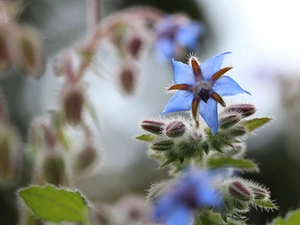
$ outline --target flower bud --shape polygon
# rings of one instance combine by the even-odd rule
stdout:
[[[61,185],[62,186],[68,186],[69,184],[69,178],[67,173],[67,169],[66,160],[61,152],[57,150],[51,150],[53,151],[48,151],[44,153],[42,161],[41,173],[39,177],[40,178],[40,182],[45,183],[49,183],[57,186]]]
[[[268,191],[260,187],[256,186],[250,186],[251,189],[254,195],[254,199],[258,200],[262,200],[270,197]]]
[[[247,188],[246,188],[244,184],[239,181],[234,181],[229,184],[229,192],[233,198],[243,201],[248,201],[252,200],[253,196],[252,192]]]
[[[185,133],[186,129],[186,125],[181,121],[173,121],[167,125],[166,130],[166,135],[169,137],[174,138],[182,136]]]
[[[224,109],[224,111],[225,113],[230,112],[237,112],[243,117],[241,118],[247,117],[255,113],[256,111],[255,107],[253,106],[255,105],[249,104],[233,104],[235,105],[230,105]]]
[[[96,147],[92,144],[90,143],[86,143],[86,144],[78,153],[75,159],[76,168],[79,170],[84,170],[93,164],[93,162],[95,162],[97,158],[97,151]]]
[[[2,122],[0,122],[0,176],[0,183],[7,183],[11,182],[16,178],[18,170],[19,160],[19,144],[20,144],[18,136],[14,129],[9,125]]]
[[[0,71],[3,71],[9,69],[10,66],[12,65],[11,58],[9,50],[9,45],[8,41],[7,32],[5,28],[0,24]]]
[[[235,126],[237,127],[232,127],[234,128],[230,129],[229,133],[233,136],[237,137],[246,135],[247,131],[245,127],[239,126]]]
[[[39,78],[43,74],[45,65],[45,60],[43,44],[42,37],[38,31],[31,27],[21,27],[19,31],[19,36],[16,40],[14,56],[18,62],[17,63],[26,73],[30,74],[35,78]]]
[[[174,142],[172,140],[168,139],[166,140],[160,140],[152,142],[152,145],[149,147],[153,150],[160,151],[164,151],[171,150],[173,146]]]
[[[141,122],[141,125],[142,129],[143,129],[151,133],[159,135],[160,134],[162,134],[164,129],[165,125],[163,122],[147,120],[145,120]]]
[[[132,94],[135,88],[136,80],[136,75],[135,71],[131,68],[127,67],[124,67],[121,71],[119,75],[119,81],[123,90],[127,94]]]
[[[134,58],[138,58],[142,45],[142,40],[139,36],[135,35],[132,37],[131,37],[127,44],[128,51]]]
[[[233,114],[226,115],[220,118],[220,128],[225,129],[226,129],[233,126],[239,122],[241,118],[241,116],[240,115],[236,113],[231,113]]]
[[[79,85],[70,83],[65,86],[62,91],[61,102],[64,115],[67,122],[72,125],[77,125],[81,122],[82,118],[82,114],[84,102],[84,94],[82,89]]]
[[[239,210],[243,211],[248,209],[249,207],[249,206],[248,202],[236,200],[232,201],[233,208],[234,207]]]

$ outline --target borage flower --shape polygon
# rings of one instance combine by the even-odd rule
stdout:
[[[221,96],[229,96],[244,93],[251,94],[244,90],[232,79],[228,76],[222,76],[233,67],[225,67],[221,69],[221,65],[226,54],[231,52],[225,52],[209,59],[200,65],[198,59],[192,55],[189,60],[189,65],[173,60],[172,60],[174,76],[174,85],[168,88],[168,90],[178,90],[168,103],[162,113],[163,114],[171,112],[185,111],[192,110],[192,116],[196,123],[196,127],[199,127],[198,111],[212,131],[213,136],[217,133],[219,126],[217,107],[217,103],[220,103],[225,108],[226,104]]]
[[[187,171],[178,181],[174,183],[161,194],[158,199],[154,206],[152,215],[154,220],[159,223],[169,225],[182,225],[191,224],[193,214],[197,210],[202,210],[206,208],[217,208],[222,207],[222,199],[219,191],[215,188],[214,184],[213,173],[208,171],[197,171]]]
[[[191,20],[184,15],[178,14],[179,15],[167,16],[161,21],[155,27],[157,34],[156,48],[158,53],[161,57],[166,59],[170,59],[178,55],[183,49],[187,49],[191,50],[196,48],[198,44],[200,36],[204,34],[204,27],[201,22]]]

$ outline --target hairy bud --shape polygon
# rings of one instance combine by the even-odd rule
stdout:
[[[225,129],[226,129],[233,126],[238,123],[241,119],[241,116],[240,115],[236,113],[231,113],[233,114],[226,115],[220,118],[220,128]]]
[[[75,160],[76,168],[79,170],[83,170],[87,168],[93,164],[93,163],[97,158],[97,150],[95,146],[91,143],[86,143],[86,145],[82,147],[82,148],[78,153]]]
[[[127,44],[127,48],[129,53],[135,58],[138,58],[142,45],[142,40],[139,36],[135,35],[133,35],[129,40]]]
[[[17,64],[27,73],[31,75],[35,78],[39,78],[44,72],[45,61],[43,43],[41,35],[38,31],[31,27],[22,27],[19,31],[19,37],[16,41],[16,45],[14,54],[18,62]]]
[[[7,32],[4,26],[0,25],[0,71],[3,71],[9,69],[9,68],[12,64],[11,60],[11,56],[9,50],[9,44],[7,34]]]
[[[134,92],[136,81],[136,75],[135,71],[131,68],[127,67],[124,67],[119,74],[119,81],[124,92],[128,94],[132,94]]]
[[[250,186],[251,189],[254,195],[254,199],[258,200],[262,200],[270,197],[270,196],[267,190],[264,189],[260,187],[256,186]]]
[[[168,139],[166,140],[160,140],[152,142],[152,145],[149,147],[153,150],[160,151],[164,151],[171,150],[173,146],[174,142],[172,140]]]
[[[0,122],[0,176],[0,183],[4,183],[11,182],[15,179],[17,174],[19,162],[19,144],[20,144],[18,135],[12,127],[6,123]]]
[[[235,126],[237,127],[232,127],[234,128],[230,129],[229,133],[233,136],[236,136],[237,137],[246,135],[247,131],[245,127],[239,126]]]
[[[251,104],[232,104],[234,105],[230,105],[224,109],[225,114],[227,112],[237,112],[243,117],[241,118],[247,117],[255,113],[256,111],[255,106]]]
[[[169,137],[173,138],[180,137],[185,133],[186,129],[186,125],[181,121],[173,121],[167,125],[166,130],[166,135]]]
[[[141,128],[151,133],[159,135],[163,133],[163,132],[165,125],[163,122],[149,120],[145,120],[141,122]]]
[[[72,125],[77,125],[81,122],[82,118],[82,114],[84,102],[84,94],[82,89],[79,85],[70,83],[72,84],[68,84],[63,88],[62,93],[61,100],[62,108],[64,115],[65,118],[68,123]]]
[[[68,186],[69,184],[69,178],[67,173],[67,169],[66,160],[61,152],[57,150],[52,150],[54,151],[48,151],[44,153],[42,163],[41,173],[39,178],[42,183],[49,183],[57,186],[61,185],[64,186]]]
[[[234,181],[229,184],[229,192],[232,197],[242,201],[248,201],[252,200],[253,196],[252,192],[241,182],[239,181]]]

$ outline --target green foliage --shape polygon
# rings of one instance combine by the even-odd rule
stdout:
[[[221,154],[213,154],[208,157],[207,156],[206,164],[208,168],[212,168],[213,169],[223,167],[233,167],[233,168],[245,170],[250,171],[259,171],[259,169],[258,167],[253,161],[245,159],[236,159],[232,157],[223,155]]]
[[[19,190],[18,194],[24,201],[27,206],[32,210],[34,214],[42,220],[52,222],[58,223],[63,221],[76,222],[81,222],[85,225],[89,225],[88,202],[79,191],[68,190],[61,188],[57,188],[51,185],[41,187],[39,186],[31,186]]]
[[[300,209],[293,211],[288,214],[285,218],[279,217],[275,219],[270,223],[267,225],[296,225],[300,224]]]
[[[253,202],[254,204],[267,210],[269,209],[273,210],[271,209],[276,209],[277,207],[272,201],[268,199],[269,200],[265,200],[255,199]]]
[[[144,141],[147,142],[151,142],[155,140],[156,138],[154,135],[150,134],[144,134],[134,137],[138,140]]]
[[[267,117],[263,117],[261,118],[256,118],[246,121],[243,123],[244,127],[249,131],[247,132],[252,132],[257,129],[263,126],[269,122],[270,120],[271,122],[271,118]]]

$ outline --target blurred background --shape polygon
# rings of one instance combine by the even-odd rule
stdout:
[[[206,31],[197,54],[202,61],[222,52],[229,51],[233,53],[226,58],[224,65],[230,65],[234,67],[228,74],[239,83],[241,87],[250,92],[252,96],[241,95],[225,99],[226,103],[252,103],[258,107],[257,116],[270,116],[274,118],[272,122],[247,139],[248,146],[247,157],[255,160],[259,165],[261,170],[260,174],[245,174],[241,176],[260,182],[270,188],[271,195],[279,207],[279,211],[263,212],[253,209],[249,214],[249,223],[264,224],[277,215],[284,215],[287,211],[298,207],[300,202],[300,109],[299,105],[300,95],[300,52],[298,24],[300,17],[298,10],[300,5],[297,1],[269,0],[262,1],[216,0],[164,0],[102,0],[101,15],[105,17],[118,10],[135,5],[147,5],[159,8],[167,13],[184,12],[194,19],[204,22]],[[104,165],[99,174],[80,179],[75,185],[94,202],[114,202],[129,193],[144,195],[151,183],[167,177],[166,171],[158,171],[156,162],[146,156],[146,146],[134,140],[134,136],[139,134],[138,124],[141,119],[158,117],[171,96],[165,94],[164,88],[173,81],[171,63],[162,63],[157,60],[151,46],[143,58],[137,90],[133,96],[126,96],[120,91],[114,75],[116,64],[112,63],[113,59],[105,58],[108,50],[104,48],[99,51],[99,66],[104,74],[105,79],[100,79],[91,74],[87,75],[88,92],[99,117],[101,129],[97,135],[103,149]],[[26,5],[20,16],[19,22],[30,24],[39,28],[46,40],[47,66],[45,74],[38,80],[29,79],[14,70],[0,76],[0,85],[5,97],[10,118],[25,143],[27,139],[27,132],[30,122],[35,116],[46,114],[48,110],[56,106],[59,87],[59,83],[52,72],[52,65],[56,57],[61,51],[81,42],[86,36],[86,5],[84,0],[26,0]],[[29,183],[30,167],[24,158],[21,174],[17,183],[7,189],[0,186],[0,219],[6,217],[7,224],[15,224],[17,220],[15,208],[15,190],[20,186],[25,186]]]

